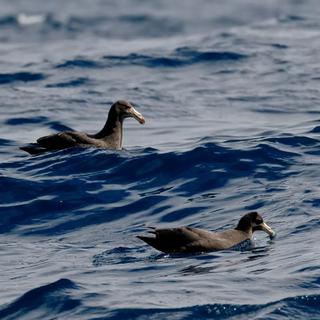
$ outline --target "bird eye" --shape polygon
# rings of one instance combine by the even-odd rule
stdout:
[[[132,107],[130,106],[125,104],[119,103],[119,104],[122,108],[123,109],[127,111],[128,110]]]
[[[120,109],[123,111],[129,111],[131,108],[131,106],[126,105],[128,104],[119,103]]]
[[[263,223],[262,219],[256,219],[255,222],[256,224],[260,224]]]

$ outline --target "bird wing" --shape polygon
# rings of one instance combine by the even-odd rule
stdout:
[[[225,239],[219,237],[219,233],[209,231],[201,229],[190,227],[181,227],[179,228],[171,229],[175,236],[175,243],[179,246],[179,251],[186,252],[197,252],[215,250],[224,249],[226,246]]]
[[[187,246],[194,242],[199,241],[200,237],[196,232],[194,232],[193,228],[185,227],[177,227],[179,228],[155,229],[149,232],[154,234],[156,238],[152,237],[143,237],[139,236],[139,238],[159,250],[167,253],[174,252],[178,252],[185,251],[186,246]]]
[[[232,230],[226,230],[222,232],[219,232],[219,237],[220,239],[224,239],[225,242],[229,240],[233,246],[238,244],[246,240],[252,239],[251,238],[252,234],[238,230],[234,229],[230,229]]]
[[[198,252],[228,249],[241,242],[248,239],[248,234],[235,230],[229,230],[221,232],[215,232],[189,227],[180,227],[178,228],[158,229],[154,229],[149,233],[153,233],[156,237],[137,236],[142,240],[146,242],[150,245],[159,250],[167,253],[178,252]]]
[[[194,228],[186,227],[179,227],[177,228],[159,229],[155,229],[154,233],[155,233],[156,237],[159,241],[164,240],[172,242],[178,245],[179,244],[184,244],[195,241],[199,239],[199,235],[195,232],[194,233]]]
[[[37,140],[37,142],[40,146],[45,148],[49,150],[55,150],[67,148],[76,146],[80,144],[87,144],[89,140],[85,139],[86,135],[83,133],[69,131],[71,132],[63,132],[55,134],[42,137]]]
[[[231,241],[227,239],[223,239],[218,237],[216,238],[210,238],[212,239],[207,238],[203,238],[199,240],[193,242],[186,245],[184,251],[189,252],[198,252],[211,251],[227,249],[232,247],[233,245]]]

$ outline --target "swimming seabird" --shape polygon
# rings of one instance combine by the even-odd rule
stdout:
[[[175,228],[159,229],[154,227],[150,232],[155,236],[137,236],[137,237],[156,249],[165,253],[190,253],[211,251],[227,249],[231,248],[247,240],[250,240],[254,231],[261,230],[265,231],[271,238],[275,236],[275,232],[264,222],[262,217],[256,212],[250,212],[243,216],[239,221],[235,229],[231,229],[220,232],[213,232],[205,230],[186,226]]]
[[[119,100],[112,105],[109,111],[107,120],[101,131],[96,134],[91,135],[83,132],[71,131],[66,131],[42,137],[37,140],[37,143],[33,143],[19,148],[31,154],[36,154],[47,151],[54,150],[59,150],[74,147],[93,147],[118,150],[122,149],[122,142],[123,130],[122,128],[124,119],[130,117],[134,118],[141,124],[145,123],[144,117],[134,108],[132,103],[124,100]]]

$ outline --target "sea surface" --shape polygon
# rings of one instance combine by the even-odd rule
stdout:
[[[0,0],[0,319],[76,319],[140,319],[234,319],[320,319],[320,19],[319,1],[313,0],[226,0],[222,1],[200,0],[68,0]],[[238,249],[192,255],[163,255],[136,238],[151,226],[165,227],[186,225],[213,230],[233,228],[244,213],[257,210],[278,235],[271,241],[265,233],[254,233],[253,244]],[[104,125],[110,105],[119,98],[134,102],[147,121],[143,127],[132,118],[124,122],[124,150],[72,149],[31,156],[18,148],[44,135],[70,129],[95,133]]]

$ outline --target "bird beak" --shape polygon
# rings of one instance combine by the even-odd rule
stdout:
[[[130,113],[134,119],[135,118],[140,124],[144,124],[145,122],[145,120],[141,113],[140,113],[133,107],[131,107],[130,112]]]
[[[262,230],[266,232],[270,237],[270,238],[274,238],[275,237],[275,233],[264,221],[263,223],[258,226],[262,229],[260,230]]]

